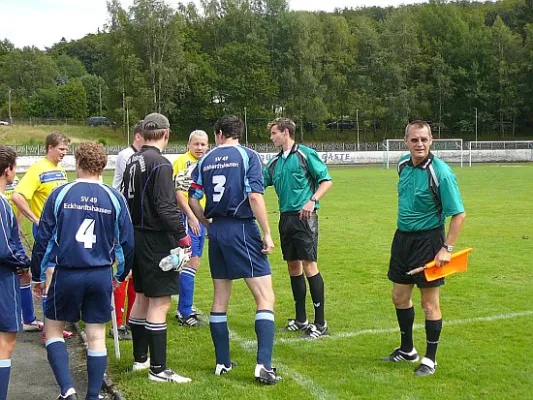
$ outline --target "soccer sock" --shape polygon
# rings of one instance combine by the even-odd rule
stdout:
[[[396,313],[401,335],[401,343],[400,350],[405,352],[409,352],[413,350],[413,325],[415,317],[415,311],[413,307],[406,309],[396,309]]]
[[[113,293],[114,297],[114,310],[116,317],[117,322],[117,326],[123,325],[123,319],[125,304],[126,292],[127,282],[122,282]]]
[[[45,344],[49,361],[57,382],[60,387],[63,396],[69,389],[73,387],[69,367],[69,355],[63,338],[54,338],[46,340]]]
[[[146,329],[151,358],[150,361],[150,368],[153,373],[158,374],[166,369],[167,345],[167,323],[152,323],[146,320]]]
[[[296,276],[290,276],[292,290],[295,303],[296,315],[296,321],[303,322],[307,320],[306,313],[306,286],[304,274]]]
[[[127,304],[128,302],[127,309],[126,324],[129,325],[130,316],[136,297],[136,293],[134,287],[133,281],[130,279],[129,281],[128,279],[127,298]]]
[[[180,276],[180,292],[178,304],[178,310],[182,316],[187,317],[192,314],[192,309],[194,293],[195,281],[196,270],[190,267],[186,267],[181,270]]]
[[[23,319],[23,323],[28,324],[34,322],[36,318],[34,310],[33,299],[31,287],[31,283],[20,287],[21,304]]]
[[[87,369],[88,377],[87,400],[99,400],[99,393],[102,386],[105,371],[107,362],[107,352],[105,349],[100,351],[92,350],[89,349],[87,353]]]
[[[255,318],[255,330],[257,337],[258,344],[257,359],[257,364],[262,364],[267,370],[271,369],[272,352],[274,339],[274,313],[270,310],[257,310]]]
[[[229,331],[227,321],[227,313],[221,313],[211,312],[209,320],[210,330],[213,343],[215,348],[216,362],[218,364],[223,364],[228,367],[232,365],[231,364],[229,342]]]
[[[145,327],[146,323],[145,319],[132,318],[129,319],[129,322],[132,334],[133,354],[135,362],[143,363],[147,361],[148,355],[148,342],[147,333]]]
[[[442,319],[437,320],[426,320],[425,322],[426,338],[427,342],[426,353],[425,357],[430,359],[435,362],[436,360],[436,354],[439,340],[442,329]]]
[[[324,282],[320,272],[315,275],[307,278],[314,307],[315,313],[315,318],[314,323],[323,326],[325,322],[324,311]]]
[[[11,359],[4,359],[0,361],[0,400],[4,400],[7,399],[8,390],[11,368]]]

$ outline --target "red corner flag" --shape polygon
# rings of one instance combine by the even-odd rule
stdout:
[[[437,267],[434,261],[428,263],[423,266],[407,272],[408,275],[412,275],[423,271],[428,282],[429,281],[433,281],[457,272],[463,272],[467,271],[468,256],[473,249],[471,247],[452,254],[450,262],[441,267]]]

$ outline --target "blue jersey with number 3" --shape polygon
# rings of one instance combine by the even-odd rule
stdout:
[[[259,155],[255,151],[240,145],[221,145],[206,154],[199,162],[192,174],[193,183],[189,190],[189,196],[200,200],[205,193],[206,203],[204,214],[206,218],[226,217],[243,218],[250,218],[254,217],[248,198],[249,193],[264,193],[262,165]]]
[[[66,268],[73,269],[111,266],[116,258],[118,264],[116,277],[118,281],[123,281],[131,268],[133,256],[133,227],[125,200],[117,190],[97,181],[80,179],[62,186],[52,192],[46,203],[40,222],[32,257],[32,273],[34,282],[44,281],[46,266],[53,253],[58,268]]]

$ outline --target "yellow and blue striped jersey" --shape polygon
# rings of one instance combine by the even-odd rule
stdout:
[[[16,187],[14,191],[22,195],[26,200],[30,201],[30,209],[39,219],[47,199],[53,190],[59,186],[68,182],[65,169],[59,165],[55,165],[46,158],[44,158],[30,166]]]
[[[5,196],[8,200],[13,210],[14,214],[14,215],[18,215],[18,210],[14,203],[12,202],[11,197],[14,190],[20,181],[16,175],[12,184],[6,186],[4,193]]]
[[[190,177],[197,164],[199,160],[192,154],[188,151],[181,155],[176,158],[173,164],[173,179],[181,172],[185,171],[186,174]],[[201,206],[205,209],[205,196],[200,201]],[[182,191],[183,194],[188,198],[188,191]]]

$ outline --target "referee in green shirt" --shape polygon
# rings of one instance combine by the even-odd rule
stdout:
[[[282,149],[278,155],[271,160],[264,169],[264,186],[273,186],[278,196],[280,212],[279,229],[283,257],[287,262],[295,304],[296,314],[294,319],[289,319],[287,331],[304,331],[304,337],[316,338],[327,334],[328,326],[324,316],[324,282],[317,265],[318,229],[318,216],[316,212],[320,206],[319,201],[333,185],[327,167],[314,150],[303,145],[296,144],[294,139],[296,126],[291,119],[279,118],[268,124],[273,144]],[[314,323],[308,323],[306,312],[306,286],[304,273],[307,279],[315,313]]]
[[[406,126],[404,141],[411,154],[401,158],[398,167],[399,178],[398,189],[398,212],[397,229],[393,239],[388,277],[393,283],[392,297],[401,334],[401,345],[382,361],[400,362],[405,361],[416,363],[420,358],[413,344],[412,332],[415,314],[411,298],[415,283],[421,291],[421,303],[426,319],[425,326],[427,343],[426,352],[415,372],[417,376],[434,375],[436,367],[436,353],[442,326],[442,316],[439,303],[439,286],[444,285],[444,278],[429,283],[423,274],[407,275],[408,271],[434,260],[439,268],[450,261],[452,251],[466,216],[455,175],[447,164],[431,153],[432,136],[430,127],[425,121],[414,121]],[[445,219],[451,215],[447,236],[445,232]]]

